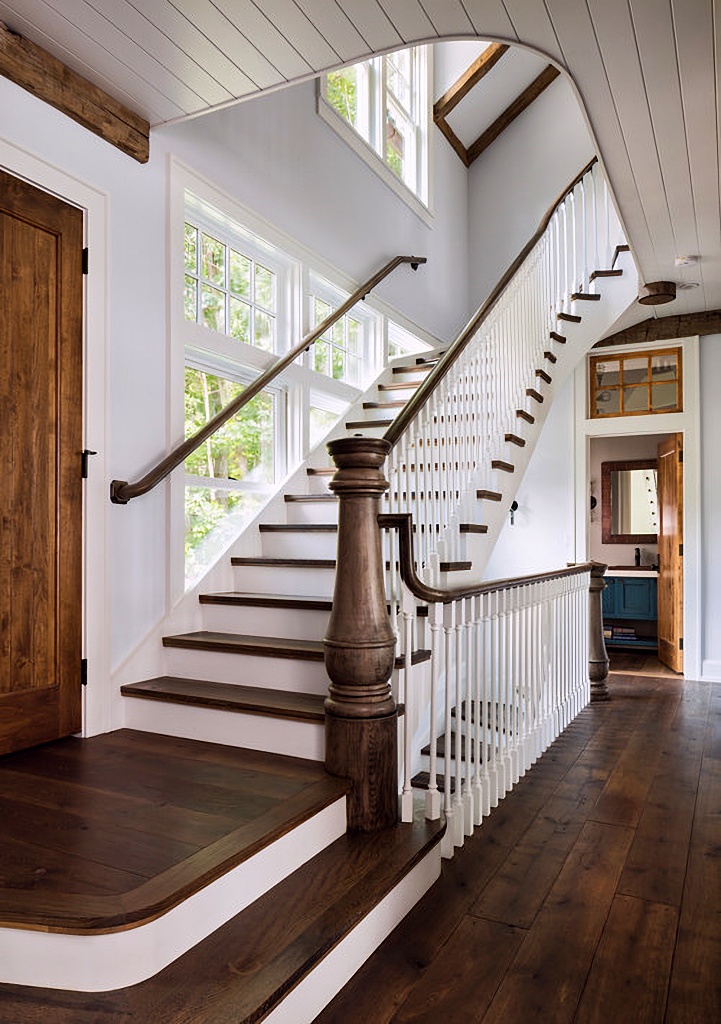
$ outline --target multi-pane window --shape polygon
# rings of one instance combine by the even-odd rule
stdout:
[[[276,351],[277,345],[278,284],[276,273],[254,258],[187,220],[185,226],[185,247],[184,306],[186,318],[239,341],[269,351]]]
[[[593,356],[590,360],[590,413],[592,418],[656,414],[682,411],[682,364],[680,347],[655,351]]]
[[[322,95],[328,105],[370,145],[377,155],[406,186],[423,201],[427,201],[427,164],[428,118],[427,56],[425,47],[415,47],[402,50],[329,73],[323,78]]]
[[[312,367],[317,372],[359,387],[361,379],[361,366],[364,331],[362,322],[349,312],[329,327],[315,343],[312,350]],[[331,304],[317,295],[310,295],[312,327],[318,327],[333,311]]]

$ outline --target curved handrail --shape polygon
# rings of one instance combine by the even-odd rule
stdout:
[[[505,272],[485,301],[449,347],[384,434],[384,438],[394,446],[450,370],[488,316],[519,269],[545,232],[556,210],[597,162],[598,157],[594,157],[562,192],[548,209],[534,234]]]
[[[245,390],[226,406],[193,435],[177,446],[138,481],[132,484],[126,481],[112,480],[110,487],[110,500],[116,504],[126,504],[131,500],[148,492],[164,479],[218,429],[265,388],[359,301],[400,265],[409,263],[414,271],[428,261],[426,257],[398,255],[392,259],[366,281],[343,303],[298,344],[255,379]]]
[[[416,573],[413,553],[412,516],[409,512],[378,515],[378,524],[380,528],[397,529],[399,537],[399,564],[401,579],[416,598],[423,602],[448,604],[454,601],[496,591],[511,589],[533,583],[590,572],[597,563],[593,562],[581,563],[562,569],[520,577],[483,582],[449,589],[441,589],[430,586],[422,581]]]

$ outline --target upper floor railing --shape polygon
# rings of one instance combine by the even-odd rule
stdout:
[[[354,306],[363,299],[382,281],[401,265],[408,264],[415,270],[427,261],[425,257],[399,255],[393,258],[362,284],[337,308],[295,346],[257,377],[236,397],[194,434],[178,445],[139,480],[134,483],[118,480],[112,480],[110,490],[111,501],[116,504],[125,504],[153,489],[257,395],[271,384],[279,375],[320,338]]]

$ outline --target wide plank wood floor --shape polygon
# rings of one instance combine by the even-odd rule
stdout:
[[[85,740],[70,738],[0,759],[0,926],[24,924],[49,930],[87,933],[143,921],[149,910],[155,916],[249,856],[322,807],[344,795],[345,785],[327,775],[322,764],[130,730],[122,730]]]
[[[609,679],[612,701],[586,708],[451,861],[444,863],[442,878],[318,1018],[315,1024],[573,1024],[709,1024],[721,1021],[721,685],[690,682],[669,674],[647,675],[655,660],[635,662],[625,654]]]

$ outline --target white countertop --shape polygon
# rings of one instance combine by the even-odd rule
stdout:
[[[632,578],[636,577],[645,578],[658,578],[658,571],[650,568],[636,568],[632,567],[624,568],[613,568],[609,567],[606,573],[606,577],[625,577]]]

